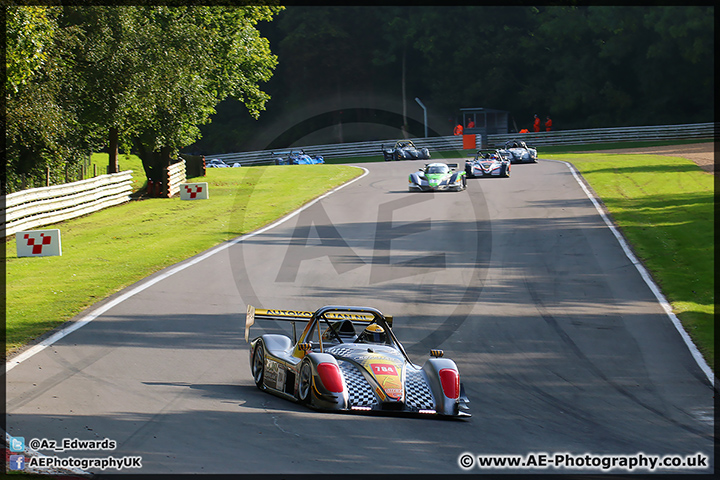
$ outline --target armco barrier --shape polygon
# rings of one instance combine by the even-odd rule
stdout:
[[[639,141],[701,139],[711,140],[715,138],[716,123],[710,123],[655,126],[604,128],[559,131],[488,135],[487,139],[488,149],[502,146],[507,140],[520,139],[524,141],[530,146],[543,146],[576,145],[631,141],[635,142]]]
[[[166,184],[168,187],[167,196],[171,197],[178,193],[180,189],[180,184],[185,183],[186,181],[186,160],[182,160],[167,167],[167,179]]]
[[[493,148],[501,146],[508,140],[516,138],[524,140],[531,146],[576,145],[630,141],[703,139],[713,140],[715,136],[716,122],[707,123],[651,126],[604,128],[571,130],[517,134],[519,133],[490,135],[482,138],[478,135],[476,145],[480,148]],[[310,155],[321,155],[328,159],[335,157],[349,158],[376,155],[381,155],[381,145],[394,145],[396,140],[362,142],[295,147],[291,149],[302,149]],[[276,156],[269,150],[209,155],[205,157],[220,159],[230,164],[239,163],[243,165],[264,165],[273,164]],[[417,147],[426,147],[433,151],[463,150],[463,136],[443,136],[445,137],[410,138]]]
[[[132,171],[128,170],[117,174],[102,175],[94,178],[61,185],[30,189],[5,196],[0,214],[0,224],[4,238],[17,232],[51,224],[77,217],[128,201],[132,192]]]
[[[275,152],[286,152],[290,150],[303,150],[310,156],[320,155],[327,158],[338,157],[349,158],[371,156],[382,156],[382,147],[393,147],[398,139],[388,140],[322,145],[276,149]],[[226,154],[206,155],[207,159],[219,159],[229,164],[239,163],[243,165],[267,165],[274,164],[274,160],[280,155],[274,155],[272,150],[263,150],[261,151],[243,152]],[[462,150],[463,136],[447,136],[445,137],[413,138],[409,139],[419,148],[426,147],[432,151],[443,151]]]

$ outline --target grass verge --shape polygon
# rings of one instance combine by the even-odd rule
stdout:
[[[576,167],[602,200],[619,228],[671,304],[674,311],[710,365],[714,366],[714,177],[687,159],[660,155],[596,153],[543,154],[542,158],[568,161]]]
[[[196,180],[209,182],[210,201],[182,201],[178,198],[135,201],[50,226],[61,231],[62,257],[17,257],[15,237],[10,237],[6,243],[6,353],[11,354],[29,342],[63,323],[94,303],[160,270],[208,249],[215,245],[252,231],[299,207],[328,190],[361,174],[359,168],[337,165],[316,165],[312,166],[269,166],[228,169],[207,169],[207,175]],[[143,178],[142,170],[133,175]]]

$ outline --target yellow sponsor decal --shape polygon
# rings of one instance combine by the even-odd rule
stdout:
[[[289,317],[299,317],[308,318],[312,316],[311,312],[298,311],[288,310],[264,310],[256,309],[256,315],[282,316]]]
[[[397,399],[401,398],[403,392],[400,374],[401,374],[401,367],[399,367],[394,364],[385,362],[387,363],[370,363],[371,370],[375,378],[388,396]]]
[[[377,354],[369,354],[361,360],[361,364],[369,371],[370,371],[384,392],[384,395],[379,395],[382,400],[387,396],[396,399],[401,399],[403,395],[402,378],[402,370],[403,366],[402,362],[393,361],[385,356]]]
[[[283,317],[310,318],[313,314],[313,312],[289,310],[255,309],[255,316],[274,316]],[[372,321],[374,317],[372,314],[337,312],[328,312],[324,315],[329,319],[338,320],[357,320]]]

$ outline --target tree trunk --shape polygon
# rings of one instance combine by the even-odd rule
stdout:
[[[119,173],[118,156],[118,131],[116,127],[111,127],[109,131],[109,162],[108,166],[107,173]]]
[[[142,163],[148,181],[148,185],[153,187],[152,195],[156,196],[155,192],[160,196],[167,197],[167,168],[170,164],[173,149],[169,147],[162,147],[160,151],[151,151],[139,138],[135,138],[134,143]],[[161,185],[160,189],[156,191],[157,185]]]

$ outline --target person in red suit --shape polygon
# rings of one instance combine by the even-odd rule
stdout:
[[[540,132],[541,121],[537,114],[536,115],[535,113],[534,118],[533,128],[535,132]]]
[[[463,133],[463,128],[462,124],[457,124],[454,130],[454,135],[462,135]]]
[[[546,131],[548,131],[548,132],[552,130],[552,121],[550,117],[548,116],[546,116],[545,127],[546,127]]]

